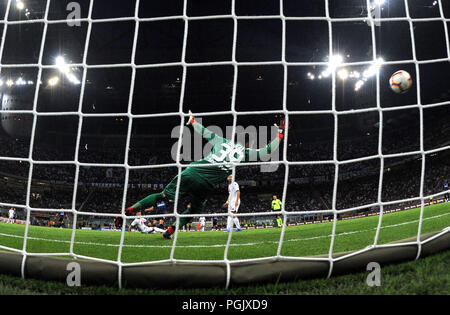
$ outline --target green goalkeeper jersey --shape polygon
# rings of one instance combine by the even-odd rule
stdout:
[[[257,161],[261,158],[267,157],[278,148],[281,140],[278,137],[265,147],[261,149],[249,149],[238,143],[234,143],[231,141],[219,136],[203,126],[199,122],[194,122],[193,125],[194,130],[202,135],[213,146],[211,152],[208,156],[201,160],[190,163],[190,165],[213,164],[217,164],[217,166],[199,167],[188,167],[186,171],[194,172],[207,182],[214,186],[224,181],[232,172],[232,163],[248,162]]]

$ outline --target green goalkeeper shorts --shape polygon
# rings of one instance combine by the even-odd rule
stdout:
[[[192,202],[196,202],[204,201],[209,195],[213,191],[214,187],[210,183],[205,180],[192,168],[186,168],[181,174],[180,184],[179,191],[179,199],[187,197],[191,199]],[[178,174],[172,180],[166,187],[164,190],[166,197],[172,200],[175,200],[175,198],[178,180]]]

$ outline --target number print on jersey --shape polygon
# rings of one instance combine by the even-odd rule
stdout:
[[[225,162],[223,161],[237,163],[241,162],[244,157],[244,150],[245,150],[243,146],[238,144],[233,146],[227,143],[222,143],[222,148],[219,153],[219,156],[214,154],[212,155],[212,159],[217,162],[220,163]]]

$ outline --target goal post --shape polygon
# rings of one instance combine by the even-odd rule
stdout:
[[[427,18],[415,18],[410,15],[409,0],[404,0],[405,17],[385,18],[372,14],[373,1],[367,0],[366,16],[346,18],[331,17],[329,0],[324,0],[324,16],[303,17],[286,15],[285,1],[280,0],[278,15],[237,15],[236,0],[231,1],[230,14],[206,16],[188,16],[188,0],[183,0],[183,11],[181,15],[145,18],[140,16],[140,6],[143,0],[136,0],[133,16],[103,19],[93,19],[94,0],[90,2],[86,18],[70,19],[71,23],[88,23],[82,62],[66,65],[82,69],[78,110],[65,112],[42,112],[38,110],[38,99],[44,70],[59,70],[61,65],[47,65],[42,62],[49,25],[68,21],[49,19],[49,11],[53,0],[47,0],[42,18],[17,21],[8,18],[17,1],[8,0],[3,24],[3,33],[0,49],[0,61],[4,54],[8,29],[13,25],[43,24],[37,63],[16,64],[0,63],[1,69],[34,68],[38,70],[32,109],[1,109],[2,116],[19,114],[33,116],[28,158],[1,156],[0,161],[20,161],[29,163],[25,205],[0,201],[0,206],[26,209],[26,221],[21,249],[0,245],[0,272],[18,276],[49,280],[66,281],[68,260],[78,262],[87,273],[87,282],[100,285],[107,284],[121,287],[177,287],[181,284],[186,287],[226,287],[279,281],[289,281],[317,277],[328,277],[355,271],[364,271],[369,262],[375,261],[385,264],[416,259],[450,248],[450,232],[449,228],[433,233],[422,233],[424,210],[430,197],[441,198],[446,192],[427,194],[424,188],[427,155],[449,151],[450,144],[428,150],[424,146],[424,109],[450,106],[450,101],[423,104],[421,97],[421,65],[450,62],[449,17],[445,17],[442,1],[436,1],[439,9],[439,17]],[[231,166],[234,179],[237,167],[260,165],[276,165],[285,167],[280,213],[283,223],[277,243],[276,255],[268,257],[231,259],[229,253],[236,233],[232,231],[227,235],[223,258],[214,260],[175,259],[175,251],[180,245],[180,219],[197,217],[201,214],[181,214],[180,189],[182,171],[188,166],[183,163],[181,153],[186,121],[191,116],[184,108],[188,69],[196,67],[225,66],[233,67],[231,105],[228,111],[198,112],[193,115],[206,119],[211,116],[230,115],[233,121],[231,139],[235,139],[238,120],[240,116],[252,116],[256,120],[263,115],[283,115],[287,126],[295,115],[330,114],[333,120],[333,157],[327,160],[293,161],[288,160],[289,132],[288,126],[280,147],[281,158],[275,161],[231,163],[222,163],[200,167]],[[137,217],[126,215],[125,210],[131,201],[127,199],[131,170],[154,170],[176,166],[178,175],[173,211],[163,215],[175,221],[176,228],[167,259],[132,263],[123,261],[123,250],[126,244],[127,221]],[[123,221],[115,259],[106,259],[79,254],[75,249],[77,224],[81,216],[91,216],[93,212],[77,210],[77,198],[81,167],[119,167],[125,169],[121,213],[94,213],[100,217],[111,218],[121,217]],[[316,166],[330,165],[334,168],[331,208],[313,212],[329,216],[332,224],[327,254],[298,257],[283,254],[289,218],[296,216],[309,215],[312,211],[293,211],[286,209],[290,169],[299,166]],[[72,215],[72,230],[67,253],[33,253],[28,250],[31,212],[45,212],[58,213],[61,209],[36,208],[30,203],[35,165],[76,165],[71,208],[62,210]],[[130,147],[134,122],[139,118],[159,118],[174,117],[180,121],[176,159],[173,163],[137,166],[130,165]],[[141,69],[173,67],[181,67],[182,71],[178,111],[155,114],[135,115],[132,110],[137,71]],[[124,163],[112,164],[80,162],[79,150],[85,118],[128,117],[124,157]],[[282,110],[239,111],[236,107],[239,68],[243,67],[280,65],[283,69]],[[87,85],[87,70],[124,67],[131,68],[131,80],[126,113],[87,113],[83,111],[83,101]],[[178,62],[139,65],[135,62],[141,23],[180,19],[184,25],[181,58]],[[331,80],[331,110],[291,110],[287,104],[289,66],[328,67]],[[55,117],[63,115],[75,116],[77,121],[75,156],[72,161],[42,161],[32,158],[38,117]],[[186,56],[191,22],[196,21],[230,19],[233,23],[231,60],[208,62],[188,62]],[[239,61],[237,57],[239,21],[273,20],[281,22],[281,60],[272,61]],[[134,24],[130,63],[102,64],[88,64],[93,24],[126,21]],[[375,113],[378,117],[378,152],[374,155],[346,160],[338,159],[339,118],[358,113]],[[343,209],[338,208],[338,189],[340,169],[348,164],[373,160],[380,160],[376,202]],[[324,21],[328,27],[328,62],[293,62],[286,59],[287,21]],[[374,72],[376,91],[376,105],[368,108],[345,110],[337,108],[338,68],[363,66]],[[417,151],[388,154],[383,152],[384,113],[402,109],[415,109],[419,111],[420,127],[420,147]],[[414,197],[391,201],[383,201],[383,184],[386,159],[413,156],[421,156],[420,194]],[[335,239],[341,215],[377,206],[378,221],[372,243],[364,249],[335,253]],[[369,61],[347,62],[334,60],[333,28],[335,23],[360,22],[370,24],[372,55]],[[380,68],[387,65],[399,65],[412,64],[415,69],[414,88],[417,94],[417,105],[382,107]],[[417,233],[415,237],[383,245],[379,240],[386,206],[416,201],[420,207]],[[408,23],[412,46],[412,59],[385,61],[379,58],[377,51],[376,27],[382,22],[399,21]],[[443,24],[447,54],[445,58],[421,60],[417,56],[414,23],[439,22]],[[274,216],[269,210],[255,213],[237,213],[238,218]],[[232,212],[203,214],[209,227],[212,216],[230,217]],[[156,214],[142,216],[149,219],[161,217]]]

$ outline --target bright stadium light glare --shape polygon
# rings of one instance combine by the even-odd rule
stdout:
[[[55,58],[55,63],[58,69],[61,73],[65,74],[67,78],[71,83],[75,84],[79,84],[81,83],[71,71],[69,64],[68,65],[64,58],[63,56],[59,56]]]
[[[381,8],[386,2],[386,0],[373,0],[370,5],[371,10],[375,10],[378,6],[379,7]]]
[[[321,76],[325,78],[329,77],[342,63],[344,59],[343,58],[341,55],[334,55],[330,57],[328,61],[328,67],[326,70],[322,71]]]
[[[63,56],[58,56],[56,59],[56,65],[61,66],[59,65],[64,65],[66,64],[65,60]]]
[[[66,74],[70,72],[70,69],[65,60],[64,57],[60,56],[59,55],[56,59],[56,64],[60,72]]]
[[[349,74],[348,70],[344,68],[345,69],[342,69],[338,71],[338,75],[341,80],[347,80],[349,76]]]
[[[59,82],[59,77],[55,76],[53,77],[48,80],[48,84],[51,86],[56,86]]]
[[[20,78],[17,79],[15,83],[20,86],[22,85],[26,85],[26,81],[22,80],[24,79],[20,77]]]
[[[9,87],[13,86],[14,84],[13,80],[9,79],[8,81],[7,79],[6,85]]]
[[[355,85],[355,91],[359,91],[360,89],[365,83],[363,80],[359,80]]]
[[[363,74],[364,78],[368,78],[374,75],[375,74],[374,69],[375,68],[371,67],[370,68],[364,71]]]
[[[329,58],[329,68],[331,69],[335,69],[340,65],[341,65],[343,61],[343,57],[340,55],[334,55]]]
[[[77,85],[81,83],[76,76],[72,73],[68,73],[67,75],[67,79],[72,83]]]
[[[21,0],[17,0],[16,3],[16,5],[17,9],[22,10],[25,8],[25,5]]]
[[[332,73],[328,70],[326,70],[322,72],[321,75],[326,78]]]
[[[384,62],[384,59],[382,58],[378,58],[375,63],[371,65],[368,69],[363,72],[364,79],[365,78],[369,78],[375,75],[379,72],[379,70]]]
[[[3,86],[4,82],[3,80],[0,80],[0,87]]]

